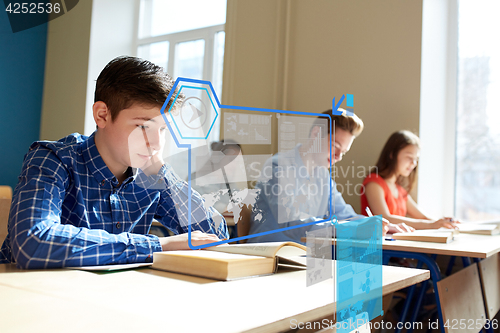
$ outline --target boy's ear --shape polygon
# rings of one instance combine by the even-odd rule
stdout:
[[[110,121],[111,123],[111,115],[110,111],[105,103],[101,101],[98,101],[93,104],[93,116],[96,124],[98,128],[104,128]]]

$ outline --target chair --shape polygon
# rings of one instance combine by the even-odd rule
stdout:
[[[0,247],[7,235],[7,228],[9,213],[12,197],[12,188],[9,186],[0,186]]]

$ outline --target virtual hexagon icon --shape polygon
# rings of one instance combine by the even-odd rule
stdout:
[[[210,82],[206,81],[196,80],[184,78],[179,78],[172,89],[177,92],[173,100],[177,100],[180,94],[184,94],[185,98],[181,106],[180,111],[175,114],[171,112],[174,104],[170,108],[166,113],[167,117],[171,120],[178,134],[181,139],[207,139],[219,114],[218,109],[219,102]]]

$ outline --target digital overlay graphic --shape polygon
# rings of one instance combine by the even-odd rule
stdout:
[[[312,124],[316,118],[321,117],[325,118],[325,126],[332,126],[332,120],[328,115],[313,113],[237,106],[221,105],[210,82],[178,77],[166,101],[161,109],[161,113],[177,147],[187,151],[187,181],[189,185],[188,201],[189,211],[191,211],[192,187],[196,188],[199,178],[193,183],[192,171],[193,159],[193,152],[201,148],[195,144],[200,140],[206,140],[213,129],[216,120],[223,112],[225,117],[221,122],[226,126],[224,139],[230,141],[232,132],[238,140],[253,144],[270,144],[271,138],[270,125],[272,121],[278,121],[281,127],[288,126],[294,126],[292,117],[302,117]],[[189,244],[192,249],[198,249],[236,241],[258,237],[280,232],[288,232],[292,230],[331,221],[333,217],[333,208],[331,200],[331,183],[326,185],[327,189],[321,188],[330,199],[328,210],[330,215],[317,218],[306,216],[303,223],[273,230],[266,231],[209,244],[197,246],[191,245],[191,233],[192,229],[191,214],[188,214],[188,220]],[[247,205],[255,194],[248,188],[229,189],[222,188],[204,197],[204,199],[216,203],[218,197],[226,195],[233,206],[238,206]],[[210,177],[229,180],[228,177],[233,177],[234,182],[245,182],[243,174],[238,172],[225,173],[221,171],[214,170],[212,174],[205,176],[205,180]],[[182,104],[181,110],[175,114],[171,112],[174,104],[167,110],[168,101],[172,98],[176,101],[181,93],[186,96]],[[322,152],[329,156],[328,162],[330,167],[332,158],[331,145],[323,145]],[[299,211],[305,201],[299,195],[296,205],[291,208]],[[288,222],[286,214],[293,215],[293,212],[282,212],[283,219],[279,223]],[[319,149],[319,143],[312,142],[312,149]],[[284,190],[281,194],[283,199],[288,198],[287,194]],[[282,141],[291,136],[284,133]],[[331,133],[324,137],[331,141]],[[233,195],[240,193],[240,197]],[[226,180],[226,184],[232,182]],[[292,145],[296,143],[286,143]]]

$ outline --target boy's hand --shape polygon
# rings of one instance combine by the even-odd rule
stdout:
[[[160,153],[158,152],[141,168],[142,170],[147,176],[156,175],[164,164],[164,162],[162,158]]]
[[[188,232],[183,234],[167,237],[160,237],[160,242],[163,251],[178,250],[189,250],[190,248],[188,244]],[[204,233],[200,231],[196,230],[191,232],[191,245],[196,246],[208,244],[220,241],[220,240],[216,235]]]
[[[388,229],[387,233],[391,234],[393,233],[408,232],[412,232],[416,230],[414,228],[403,223],[396,224],[388,223]]]
[[[402,233],[407,232],[412,232],[416,230],[413,227],[409,226],[404,223],[394,224],[390,223],[387,219],[383,218],[382,217],[383,227],[382,232],[382,236],[384,236],[387,234],[399,233],[402,232]]]
[[[389,229],[390,222],[387,219],[383,218],[382,217],[383,226],[382,233],[383,235],[381,236],[385,236],[388,233]]]

